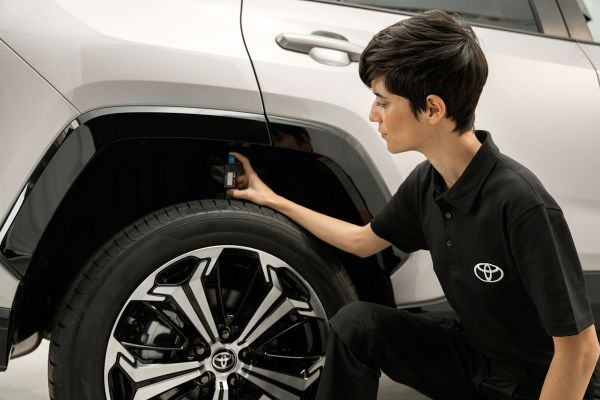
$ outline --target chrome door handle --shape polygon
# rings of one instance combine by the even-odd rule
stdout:
[[[340,35],[324,32],[315,32],[311,34],[283,33],[277,35],[276,40],[279,46],[285,49],[309,54],[315,48],[322,48],[344,52],[348,54],[350,61],[358,62],[361,54],[364,49],[362,46],[352,43],[348,41]]]

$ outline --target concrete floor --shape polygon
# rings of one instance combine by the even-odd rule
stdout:
[[[47,377],[47,357],[49,345],[48,341],[44,340],[40,346],[33,353],[11,361],[7,372],[0,372],[0,400],[48,400]],[[392,381],[387,377],[382,375],[378,400],[428,400],[429,398],[424,396],[405,386],[400,385]]]

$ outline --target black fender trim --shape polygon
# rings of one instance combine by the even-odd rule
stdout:
[[[16,204],[10,214],[15,215],[13,219],[6,219],[0,228],[4,235],[0,240],[0,252],[5,258],[10,266],[22,277],[26,274],[36,248],[55,211],[73,183],[89,162],[97,153],[110,144],[124,139],[152,137],[173,138],[190,138],[239,143],[270,145],[267,123],[263,115],[218,110],[196,109],[177,107],[110,107],[85,113],[71,123],[56,139],[35,169],[25,187],[21,201]],[[138,117],[137,121],[144,121],[139,128],[115,132],[111,135],[94,135],[87,125],[106,119],[114,118],[120,114],[125,114]],[[153,129],[152,118],[159,114],[162,119],[167,115],[173,116],[173,129],[161,132]],[[207,128],[199,131],[197,126],[204,126]]]
[[[9,340],[9,334],[10,316],[11,310],[6,308],[0,308],[0,371],[5,371],[7,368],[11,345]]]
[[[311,148],[290,147],[294,149],[324,155],[322,162],[327,165],[338,178],[352,199],[365,223],[384,206],[391,196],[374,164],[360,145],[352,136],[334,127],[307,121],[302,121],[270,116],[268,125],[264,115],[218,110],[195,109],[179,107],[110,107],[85,113],[71,123],[57,138],[34,171],[23,192],[24,198],[18,207],[13,221],[6,220],[1,228],[6,234],[0,238],[0,253],[14,270],[22,277],[26,274],[35,251],[54,213],[78,176],[97,153],[112,143],[133,138],[189,138],[225,142],[233,144],[251,144],[290,148],[281,138],[292,128],[306,132]],[[95,135],[89,127],[126,113],[136,125],[136,130],[126,125],[119,131]],[[164,120],[166,114],[173,117],[173,130],[163,131],[154,128],[153,119],[156,115]],[[273,142],[269,134],[269,127],[273,133]],[[198,130],[198,126],[206,126],[204,130]],[[384,262],[380,259],[379,265],[383,267]]]

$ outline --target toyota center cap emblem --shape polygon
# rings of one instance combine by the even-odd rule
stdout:
[[[235,354],[231,350],[227,349],[223,349],[218,351],[217,351],[213,357],[212,362],[212,366],[216,371],[221,373],[230,371],[234,367],[236,360]]]
[[[504,273],[502,269],[495,265],[488,263],[477,263],[474,268],[474,272],[477,278],[482,281],[488,283],[492,283],[500,281],[504,277]]]

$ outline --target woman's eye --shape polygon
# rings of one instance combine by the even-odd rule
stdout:
[[[378,102],[377,100],[376,104],[378,107],[385,108],[386,104],[381,102]]]

